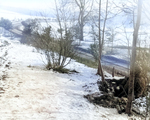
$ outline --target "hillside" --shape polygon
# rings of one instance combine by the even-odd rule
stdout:
[[[1,52],[7,53],[4,58],[6,59],[5,64],[6,65],[0,66],[1,70],[5,73],[5,79],[1,79],[2,86],[4,90],[1,94],[0,101],[0,108],[1,120],[8,120],[12,119],[17,120],[29,120],[33,119],[40,120],[97,120],[127,120],[130,118],[124,114],[118,114],[116,109],[104,108],[93,104],[86,100],[83,96],[89,93],[99,92],[96,83],[100,76],[95,76],[96,70],[85,66],[85,65],[78,63],[73,60],[67,68],[74,69],[80,73],[66,74],[62,74],[51,71],[44,70],[44,65],[41,59],[41,55],[32,47],[20,44],[18,42],[12,41],[6,38],[2,37],[2,41],[1,45],[5,43],[10,43],[5,46],[1,46]]]

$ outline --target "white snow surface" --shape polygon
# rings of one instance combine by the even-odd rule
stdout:
[[[45,66],[41,58],[41,54],[37,53],[33,47],[16,43],[11,40],[6,39],[11,43],[8,48],[7,62],[11,62],[10,68],[7,71],[8,77],[6,78],[5,91],[0,98],[0,108],[1,120],[128,120],[132,119],[125,114],[118,114],[116,109],[100,107],[91,103],[86,99],[83,96],[90,93],[99,92],[98,88],[96,83],[99,78],[96,74],[95,76],[96,70],[88,67],[82,64],[78,63],[73,60],[70,65],[67,66],[67,68],[74,69],[80,73],[66,74],[61,74],[56,72],[50,71],[44,69]],[[136,120],[141,120],[140,118],[136,118]],[[88,87],[82,87],[86,85]]]

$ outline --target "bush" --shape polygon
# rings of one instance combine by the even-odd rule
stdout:
[[[150,53],[149,53],[145,50],[140,50],[137,52],[137,56],[135,66],[135,86],[138,90],[139,91],[138,93],[138,97],[141,96],[145,96],[147,93],[147,86],[149,83],[149,78],[148,73],[150,70]]]
[[[55,38],[51,27],[47,27],[43,29],[42,33],[36,32],[32,35],[30,39],[30,43],[36,48],[41,51],[45,56],[47,63],[45,64],[47,64],[46,68],[49,69],[57,69],[57,68],[61,69],[63,68],[70,63],[71,59],[74,57],[75,53],[74,46],[72,45],[72,41],[73,43],[71,32],[70,34],[69,30],[64,30],[65,34],[64,32],[63,37]]]
[[[95,42],[93,42],[95,43],[90,45],[90,49],[89,49],[95,60],[95,62],[98,62],[99,58],[99,44]]]

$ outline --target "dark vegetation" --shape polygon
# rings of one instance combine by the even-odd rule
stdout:
[[[11,21],[7,19],[1,18],[0,23],[0,27],[2,27],[7,30],[12,29],[13,25],[12,27],[12,22]]]
[[[65,74],[78,73],[80,73],[78,71],[74,70],[70,70],[66,68],[60,68],[62,67],[58,68],[54,68],[53,71],[54,71]]]
[[[98,62],[99,58],[99,44],[95,42],[93,43],[95,44],[91,44],[89,50],[90,52],[93,56],[95,60],[95,62]]]
[[[117,109],[119,114],[120,112],[120,114],[124,112],[127,104],[128,98],[127,99],[128,94],[129,82],[129,76],[126,76],[126,77],[118,79],[116,79],[112,77],[112,79],[110,79],[106,77],[104,82],[100,81],[97,82],[97,84],[101,93],[99,93],[89,94],[85,96],[90,102],[95,103],[104,107],[118,108]],[[149,97],[150,88],[149,83],[149,77],[148,73],[150,72],[150,60],[149,62],[150,55],[149,51],[144,49],[139,49],[137,52],[136,63],[135,61],[136,66],[135,71],[134,90],[134,100],[135,100],[141,97],[141,98],[144,97],[146,98],[147,105],[146,103],[146,109],[147,113],[148,113],[150,109],[149,108],[150,104],[148,103],[150,102]],[[132,113],[134,114],[143,116],[143,113],[140,113],[140,111],[136,105],[134,105],[134,106],[132,109]],[[144,113],[144,117],[148,114]]]

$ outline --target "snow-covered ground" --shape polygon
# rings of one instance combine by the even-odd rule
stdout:
[[[96,83],[100,76],[95,75],[96,70],[88,67],[73,60],[70,65],[67,66],[67,68],[74,69],[80,73],[66,74],[62,74],[51,71],[48,71],[44,69],[45,66],[41,58],[41,54],[37,53],[33,47],[25,45],[20,44],[14,40],[13,41],[3,37],[0,41],[8,41],[8,45],[4,47],[0,47],[1,50],[7,51],[7,62],[11,63],[8,69],[3,66],[0,66],[3,70],[7,72],[8,77],[7,77],[3,86],[5,91],[0,98],[0,108],[1,120],[34,120],[32,119],[41,120],[131,120],[126,114],[118,114],[116,109],[108,108],[104,108],[97,105],[94,105],[87,100],[83,96],[90,93],[99,92],[98,88]],[[136,118],[136,120],[140,120],[140,118]],[[3,81],[1,78],[1,84]],[[88,87],[82,87],[86,85]]]

